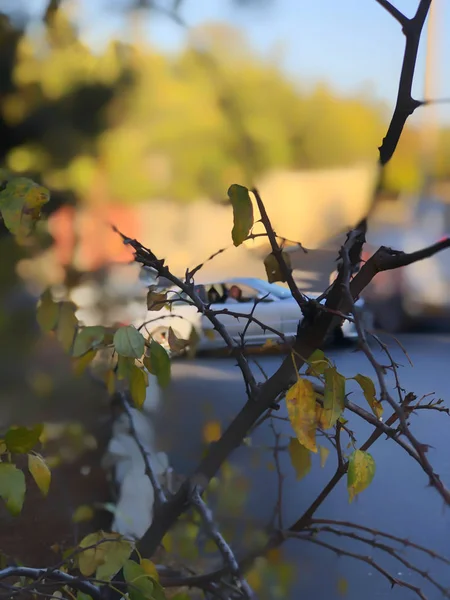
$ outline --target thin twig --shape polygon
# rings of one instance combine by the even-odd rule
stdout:
[[[195,508],[201,517],[208,534],[215,543],[222,556],[225,563],[238,584],[242,597],[250,600],[255,598],[254,592],[242,577],[239,565],[234,555],[233,551],[220,532],[215,523],[213,515],[206,503],[204,502],[198,489],[196,487],[192,493],[191,500],[192,504]]]
[[[153,469],[149,453],[145,448],[140,440],[135,427],[132,412],[132,410],[124,392],[120,392],[120,395],[122,406],[128,417],[130,425],[130,433],[138,447],[144,462],[145,468],[145,473],[148,477],[152,485],[155,496],[155,505],[158,507],[166,503],[167,501],[165,494],[159,481]]]
[[[375,569],[380,573],[388,580],[392,588],[396,585],[409,589],[415,593],[422,600],[428,600],[420,588],[411,584],[406,581],[393,576],[370,556],[366,556],[345,550],[318,539],[310,535],[293,533],[289,532],[284,532],[287,538],[291,538],[291,537],[318,545],[327,549],[333,552],[339,556],[345,556],[366,563]]]
[[[94,599],[100,600],[101,596],[100,589],[85,579],[77,576],[71,575],[62,571],[43,568],[34,568],[19,566],[11,566],[0,571],[0,581],[10,577],[24,577],[35,580],[48,578],[90,595]]]

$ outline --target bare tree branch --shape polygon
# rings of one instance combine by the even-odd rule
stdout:
[[[82,577],[74,576],[59,570],[34,568],[20,566],[11,566],[0,571],[0,581],[13,577],[25,577],[34,580],[42,580],[49,579],[85,593],[89,595],[95,600],[101,600],[101,593],[100,589],[90,582]]]
[[[191,498],[191,502],[201,517],[205,527],[209,535],[213,540],[222,556],[224,561],[228,568],[230,573],[236,580],[242,597],[251,600],[255,598],[255,594],[246,581],[242,578],[239,565],[231,548],[222,535],[215,524],[213,514],[205,502],[204,502],[198,489],[194,489]]]
[[[167,500],[164,492],[156,474],[153,469],[149,455],[147,451],[142,444],[141,440],[140,440],[135,427],[131,408],[126,396],[125,392],[119,392],[122,406],[128,417],[130,426],[130,434],[135,441],[139,449],[139,451],[143,459],[145,467],[145,473],[148,477],[152,485],[155,495],[155,508],[156,508],[164,504]]]
[[[422,600],[427,600],[427,597],[423,593],[420,588],[409,583],[392,575],[371,557],[347,551],[311,536],[296,533],[294,534],[288,531],[285,534],[287,538],[294,538],[315,544],[325,548],[333,552],[339,556],[349,557],[367,564],[374,568],[388,580],[392,588],[396,585],[403,587],[412,591]]]

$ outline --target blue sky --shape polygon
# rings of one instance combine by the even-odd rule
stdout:
[[[404,39],[398,23],[374,0],[265,0],[260,8],[238,8],[229,0],[182,0],[181,13],[191,28],[209,21],[226,21],[243,30],[255,51],[265,56],[277,49],[282,53],[281,67],[293,78],[304,83],[327,82],[336,90],[344,94],[364,91],[379,99],[387,101],[390,106],[394,105],[404,45]],[[450,2],[446,0],[433,0],[435,14],[436,76],[435,97],[450,97]],[[99,19],[99,0],[78,0],[84,7],[85,37],[95,44],[123,31],[123,24],[109,12],[109,16]],[[153,13],[146,26],[149,38],[155,45],[169,51],[175,50],[183,45],[187,32],[165,17],[158,16]],[[426,36],[424,35],[417,67],[414,93],[417,98],[423,98]],[[417,122],[425,117],[450,120],[450,105],[417,110],[413,118]],[[413,16],[419,0],[393,0],[394,4],[408,16]],[[172,0],[159,0],[160,4],[170,4]],[[105,7],[112,4],[107,0],[102,0]]]

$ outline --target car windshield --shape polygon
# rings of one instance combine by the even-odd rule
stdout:
[[[276,297],[280,299],[285,299],[291,297],[291,294],[289,290],[283,287],[276,284],[266,282],[262,280],[249,280],[249,285],[253,285],[259,290],[265,294],[269,293]]]

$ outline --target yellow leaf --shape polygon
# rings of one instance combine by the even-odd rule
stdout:
[[[144,558],[140,560],[140,566],[141,566],[144,573],[151,576],[151,577],[157,581],[159,581],[159,575],[155,565],[151,560]]]
[[[329,449],[323,446],[319,446],[319,450],[321,466],[323,468],[325,465],[330,451],[329,450]]]
[[[347,595],[348,591],[348,582],[345,578],[341,577],[340,576],[337,583],[337,587],[339,595],[343,596]]]
[[[359,384],[363,391],[365,398],[373,412],[375,416],[379,419],[383,416],[383,407],[381,403],[376,399],[376,395],[375,386],[373,382],[369,377],[359,374],[352,378]]]
[[[31,474],[42,494],[45,496],[47,495],[49,490],[51,479],[51,473],[49,468],[46,462],[43,457],[38,454],[28,454],[28,467]]]
[[[375,463],[372,457],[369,453],[360,450],[356,450],[350,455],[347,476],[347,485],[349,497],[351,503],[355,496],[365,490],[370,484],[373,479],[375,472]]]
[[[75,315],[76,307],[72,302],[62,302],[60,305],[60,309],[57,327],[57,338],[66,352],[70,351],[72,347],[77,329],[78,321]]]
[[[344,409],[345,393],[345,378],[333,367],[328,367],[324,372],[325,383],[324,398],[324,402],[323,407],[324,411],[323,428],[328,429],[334,426],[337,420],[341,415]]]
[[[325,356],[322,350],[317,349],[312,353],[307,362],[309,366],[306,371],[306,374],[316,376],[316,377],[323,374],[326,368],[330,366],[330,362],[328,360]]]
[[[133,549],[131,542],[122,539],[120,535],[115,533],[107,533],[100,531],[87,535],[79,544],[80,549],[87,548],[78,554],[78,566],[81,572],[84,576],[89,577],[96,573],[97,579],[109,579],[115,575],[124,565],[129,557]]]
[[[311,382],[305,379],[300,379],[287,391],[286,398],[288,414],[291,424],[298,439],[301,444],[313,452],[317,452],[317,448],[315,439],[317,423],[316,412],[316,396]]]
[[[311,456],[310,451],[301,444],[300,443],[297,438],[290,438],[288,449],[291,462],[296,472],[297,480],[300,480],[308,474],[310,470],[311,466]]]
[[[38,323],[43,332],[50,332],[55,328],[58,320],[59,311],[59,307],[58,303],[54,302],[51,292],[48,288],[41,296],[37,309],[37,313],[36,314]]]
[[[49,191],[27,178],[23,177],[17,177],[8,181],[5,188],[0,193],[0,212],[6,226],[12,234],[16,236],[20,241],[27,237],[34,229],[36,223],[40,216],[41,208],[49,199]]]
[[[205,442],[210,443],[214,442],[219,440],[221,436],[221,426],[220,422],[216,421],[209,421],[204,425],[203,430],[203,438]]]
[[[215,331],[212,329],[204,329],[203,332],[206,338],[212,341],[215,339]]]
[[[142,408],[144,404],[146,397],[146,389],[147,383],[146,376],[143,370],[138,367],[133,365],[131,369],[129,380],[130,389],[130,393],[133,400],[134,405],[138,408]]]
[[[271,339],[267,339],[262,346],[262,349],[271,349],[277,346],[278,344]]]
[[[94,511],[92,507],[88,505],[80,505],[73,513],[72,517],[72,521],[75,523],[83,522],[92,520],[94,516]]]

